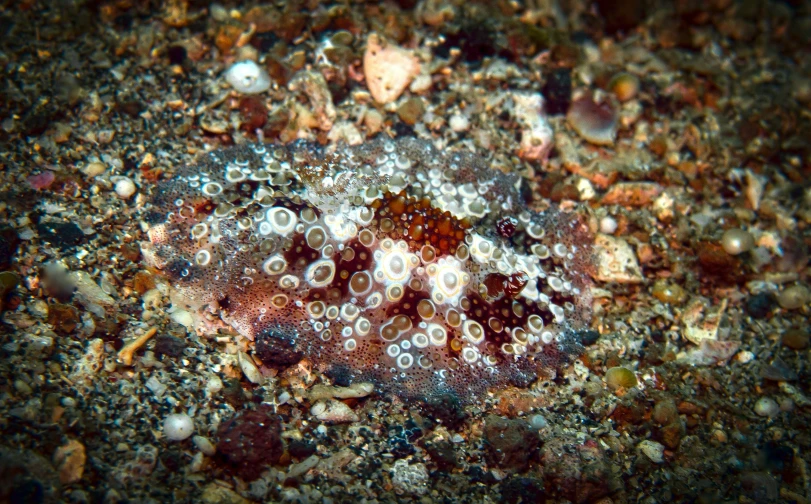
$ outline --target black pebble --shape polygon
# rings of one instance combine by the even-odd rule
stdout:
[[[585,346],[590,346],[597,342],[600,337],[600,333],[595,330],[581,330],[578,334],[581,344]]]
[[[426,444],[425,449],[431,457],[431,460],[436,464],[439,471],[448,472],[459,466],[459,461],[453,443],[449,441],[438,441],[438,442]]]
[[[543,482],[535,478],[519,477],[514,477],[504,484],[501,491],[502,501],[512,504],[520,503],[541,502],[545,501]]]
[[[772,293],[759,293],[747,299],[744,307],[746,312],[753,318],[760,319],[767,317],[775,307],[776,299]]]
[[[182,65],[185,61],[187,56],[187,52],[185,48],[181,46],[177,45],[173,45],[168,48],[167,53],[169,60],[170,64],[175,65]]]
[[[273,327],[260,331],[256,337],[254,350],[257,356],[264,362],[281,366],[288,366],[299,362],[304,356],[303,352],[298,349],[297,344],[298,339],[296,331],[289,328],[281,327]]]
[[[157,356],[164,355],[168,355],[169,357],[176,358],[180,357],[186,347],[186,343],[183,339],[167,334],[163,334],[156,337],[156,342],[154,351]]]
[[[487,485],[497,483],[495,476],[489,471],[485,471],[481,466],[477,465],[472,465],[466,473],[469,477],[471,483],[483,483]]]
[[[37,230],[41,239],[61,251],[65,251],[79,245],[85,241],[85,236],[81,229],[74,223],[50,222],[37,224]]]
[[[314,454],[316,450],[316,444],[312,443],[302,440],[292,440],[288,445],[288,451],[291,456],[299,459],[303,459],[308,457]]]
[[[542,93],[545,99],[545,110],[548,114],[555,115],[567,113],[571,102],[572,87],[571,72],[570,68],[562,68],[552,71],[542,89]]]
[[[430,397],[426,399],[423,405],[423,409],[427,417],[440,422],[449,429],[455,429],[459,427],[466,418],[466,414],[458,397],[450,392]]]
[[[398,138],[405,137],[414,137],[415,133],[413,128],[405,123],[400,121],[394,124],[393,130]]]
[[[0,231],[0,270],[5,270],[9,269],[11,263],[14,255],[16,254],[20,241],[18,236],[15,230],[11,228],[5,228]]]
[[[8,497],[8,502],[12,504],[38,504],[44,502],[44,490],[41,483],[32,479],[27,479],[12,489],[11,493]]]

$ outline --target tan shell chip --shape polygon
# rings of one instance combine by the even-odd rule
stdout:
[[[414,78],[420,73],[421,67],[416,57],[408,50],[386,41],[374,32],[368,36],[364,58],[364,72],[368,88],[375,101],[382,104],[391,103],[399,97]]]

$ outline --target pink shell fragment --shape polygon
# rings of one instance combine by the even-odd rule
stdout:
[[[615,140],[619,115],[609,102],[597,103],[589,93],[573,102],[567,115],[567,120],[570,125],[582,138],[591,143],[599,145],[612,145]]]
[[[29,176],[26,180],[31,187],[37,190],[45,189],[49,187],[55,180],[55,176],[54,172],[50,171],[45,171],[35,175]]]

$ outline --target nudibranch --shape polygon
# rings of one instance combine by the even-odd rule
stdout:
[[[540,213],[528,210],[521,177],[490,168],[485,159],[467,151],[440,152],[428,140],[387,138],[330,149],[302,142],[285,145],[242,145],[206,153],[194,164],[181,168],[171,180],[158,184],[145,217],[150,241],[142,245],[147,262],[159,270],[189,303],[215,314],[254,344],[254,354],[266,365],[287,366],[305,357],[338,382],[371,381],[403,398],[422,398],[449,391],[464,400],[474,400],[489,387],[511,383],[528,384],[544,370],[560,364],[578,351],[578,334],[589,322],[591,305],[588,271],[591,266],[591,237],[581,218],[554,208]]]

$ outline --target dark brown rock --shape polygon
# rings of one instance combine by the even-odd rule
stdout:
[[[538,434],[531,430],[528,424],[522,420],[508,420],[495,415],[489,415],[485,420],[485,427],[484,432],[486,451],[486,459],[489,464],[520,472],[526,470],[530,458],[535,452],[539,444]]]
[[[271,465],[277,463],[283,452],[283,445],[281,439],[281,424],[278,416],[272,414],[268,407],[255,411],[248,411],[236,416],[221,426],[218,432],[217,452],[222,461],[238,476],[247,481],[254,480]]]

